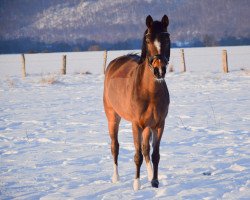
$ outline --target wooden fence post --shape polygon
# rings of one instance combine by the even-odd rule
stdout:
[[[223,50],[222,53],[222,63],[223,71],[224,73],[228,73],[229,72],[228,67],[227,51],[228,50]]]
[[[182,72],[186,72],[186,66],[185,62],[184,49],[181,49],[181,58],[182,68]]]
[[[21,55],[22,65],[22,78],[24,79],[26,76],[26,72],[25,59],[25,55],[23,54]]]
[[[105,74],[106,67],[107,57],[107,50],[104,51],[104,55],[103,68],[103,73]]]
[[[169,72],[174,72],[174,68],[173,64],[169,64]]]
[[[64,75],[66,75],[66,55],[63,55],[62,64],[61,74]]]

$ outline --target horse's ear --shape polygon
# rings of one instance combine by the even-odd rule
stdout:
[[[167,16],[168,15],[164,15],[162,18],[161,22],[163,26],[164,29],[165,27],[165,30],[168,26],[169,24],[169,20]]]
[[[147,29],[144,34],[142,46],[141,53],[141,57],[139,63],[139,64],[143,63],[146,58],[147,51],[146,42],[146,36],[145,36],[147,32]]]
[[[151,28],[153,24],[153,19],[149,14],[146,19],[146,24],[148,28]]]

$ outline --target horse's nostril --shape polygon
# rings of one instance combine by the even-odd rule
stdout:
[[[154,75],[157,77],[161,76],[160,75],[159,69],[156,67],[154,69]]]
[[[166,73],[166,67],[158,67],[160,68],[156,67],[154,69],[154,76],[157,78],[164,78]]]

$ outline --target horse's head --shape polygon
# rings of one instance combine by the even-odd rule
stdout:
[[[141,62],[144,62],[145,60],[157,79],[161,79],[165,77],[166,69],[166,67],[168,63],[170,55],[170,39],[168,31],[167,33],[167,29],[169,22],[168,17],[165,15],[163,16],[161,21],[153,21],[152,17],[149,15],[146,19],[146,23],[147,29],[144,34],[142,50],[141,58]]]

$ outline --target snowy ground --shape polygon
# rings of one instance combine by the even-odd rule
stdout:
[[[160,188],[156,189],[151,187],[147,179],[146,167],[143,163],[141,173],[142,189],[137,192],[133,191],[132,186],[135,169],[133,160],[134,150],[130,123],[125,121],[121,123],[119,136],[120,146],[119,164],[120,182],[116,184],[111,183],[112,170],[113,165],[110,150],[110,142],[107,130],[107,124],[102,104],[103,75],[90,75],[70,74],[65,76],[53,75],[30,75],[24,81],[18,76],[7,76],[0,79],[0,199],[143,199],[250,199],[250,95],[249,91],[250,79],[250,70],[236,70],[228,74],[223,74],[219,72],[206,72],[168,73],[166,80],[171,95],[171,104],[161,144],[161,159],[159,169]]]

